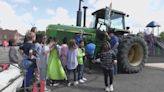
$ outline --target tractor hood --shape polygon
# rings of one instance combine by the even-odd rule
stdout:
[[[59,25],[48,25],[47,29],[47,33],[49,31],[63,31],[68,32],[75,33],[79,34],[77,33],[81,34],[80,33],[88,35],[90,34],[94,34],[96,32],[95,29],[89,28],[84,28],[75,26],[61,25],[57,24]]]

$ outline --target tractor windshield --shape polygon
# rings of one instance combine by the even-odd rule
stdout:
[[[124,29],[124,24],[123,15],[115,13],[112,13],[111,18],[111,28]]]
[[[106,13],[106,9],[103,9],[99,10],[93,13],[94,20],[93,21],[95,22],[92,23],[92,27],[97,29],[97,27],[98,29],[100,24],[101,26],[102,22],[106,24],[109,28],[124,29],[125,29],[125,23],[124,18],[125,14],[121,12],[114,10],[113,9],[110,13],[109,11],[107,12]]]

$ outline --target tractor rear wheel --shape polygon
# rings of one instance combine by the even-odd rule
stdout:
[[[118,67],[119,71],[129,73],[136,73],[142,70],[143,67],[145,62],[146,62],[148,55],[148,48],[146,42],[144,41],[145,40],[137,36],[127,36],[124,38],[122,38],[120,44],[118,48]]]

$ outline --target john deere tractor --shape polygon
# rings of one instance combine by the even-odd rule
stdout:
[[[118,62],[118,67],[119,71],[129,73],[136,73],[142,70],[143,67],[145,62],[146,62],[148,55],[148,50],[147,45],[143,38],[139,37],[136,35],[131,35],[128,30],[128,29],[125,25],[125,17],[127,17],[128,16],[124,13],[107,7],[96,11],[92,13],[93,17],[92,27],[90,28],[74,26],[58,25],[49,25],[47,28],[47,35],[52,37],[56,37],[60,40],[58,41],[62,41],[63,38],[66,37],[70,39],[77,35],[81,35],[86,41],[91,40],[96,44],[96,50],[95,57],[100,50],[100,46],[103,40],[106,38],[105,33],[106,32],[112,32],[119,37],[118,56],[117,54]]]

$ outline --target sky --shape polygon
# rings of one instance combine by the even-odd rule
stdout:
[[[50,24],[58,24],[71,25],[75,25],[76,23],[76,12],[77,14],[79,0],[0,0],[0,27],[1,27],[5,29],[13,29],[13,30],[17,29],[21,34],[25,34],[32,26],[36,26],[39,30],[45,31],[47,26]],[[112,8],[115,9],[120,10],[130,15],[130,17],[126,18],[126,25],[130,27],[130,31],[134,33],[136,33],[139,31],[144,31],[145,27],[150,21],[154,21],[158,22],[161,26],[159,29],[160,32],[164,31],[164,0],[112,0]],[[83,7],[84,5],[88,6],[87,15],[87,27],[89,27],[92,20],[92,18],[91,13],[98,9],[103,8],[110,5],[111,0],[83,0],[82,5]],[[157,31],[157,29],[154,30]],[[154,33],[157,34],[157,32]]]

